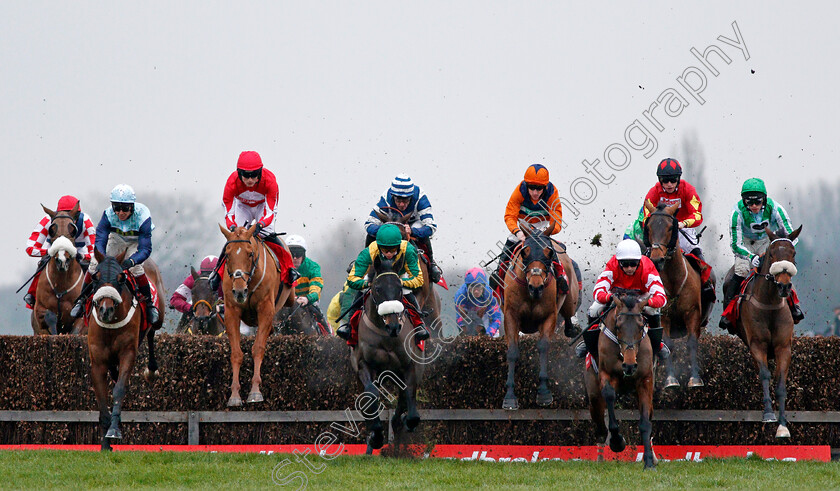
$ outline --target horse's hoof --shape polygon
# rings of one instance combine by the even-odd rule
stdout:
[[[681,386],[676,378],[677,377],[672,376],[668,376],[665,381],[664,389],[671,388],[677,388]]]
[[[763,414],[762,422],[765,423],[773,423],[777,422],[777,419],[774,412],[768,412]]]
[[[691,377],[689,381],[687,386],[690,388],[697,387],[703,387],[704,383],[700,377]]]
[[[151,371],[147,368],[145,368],[142,375],[143,375],[144,379],[147,383],[151,383],[153,382],[158,378],[159,374],[158,369],[153,372]]]
[[[787,427],[783,425],[779,425],[777,429],[776,436],[776,438],[790,438],[790,433]]]
[[[420,419],[419,415],[415,416],[409,417],[404,418],[404,423],[406,428],[408,432],[413,432],[417,427],[419,425]]]
[[[227,407],[240,407],[244,404],[239,396],[231,396],[227,403]]]
[[[510,399],[506,398],[503,403],[502,409],[507,410],[518,410],[519,408],[518,402],[516,398],[514,398]]]
[[[113,450],[110,444],[103,444],[101,447],[101,452],[112,452]]]
[[[538,392],[536,400],[537,404],[541,406],[549,406],[553,401],[553,397],[550,391],[546,391],[546,393],[542,393]]]
[[[247,403],[255,403],[262,402],[265,400],[260,392],[253,392],[251,393],[250,393],[247,399]]]
[[[651,464],[649,465],[646,463],[644,467],[644,471],[656,471],[656,469],[655,464]]]
[[[382,431],[374,431],[368,438],[368,446],[375,450],[382,448],[384,444],[384,435]]]
[[[626,446],[626,442],[624,438],[619,434],[611,435],[609,442],[609,446],[611,450],[616,453],[619,453],[625,450]]]
[[[118,440],[122,439],[121,431],[117,428],[110,428],[106,434],[105,438],[111,440]]]

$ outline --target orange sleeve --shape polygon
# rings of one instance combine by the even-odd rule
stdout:
[[[562,227],[562,204],[559,198],[559,194],[555,186],[554,191],[547,201],[548,210],[555,222],[553,230],[550,235],[553,235],[559,233]]]
[[[524,201],[524,198],[519,191],[519,186],[516,187],[510,198],[506,207],[504,218],[506,224],[511,233],[515,233],[519,230],[518,223],[519,212],[521,205]]]

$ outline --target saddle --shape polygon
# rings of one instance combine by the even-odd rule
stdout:
[[[692,268],[700,274],[701,279],[701,283],[704,284],[708,282],[710,278],[712,273],[712,269],[710,265],[700,258],[690,253],[682,253],[688,261]]]
[[[721,315],[727,318],[730,322],[732,326],[736,325],[737,320],[740,316],[740,306],[742,301],[746,296],[746,290],[748,286],[756,276],[756,270],[752,269],[750,274],[741,284],[738,295],[731,299]]]

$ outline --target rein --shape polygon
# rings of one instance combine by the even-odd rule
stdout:
[[[235,279],[240,278],[244,275],[247,274],[248,278],[246,282],[246,286],[250,286],[250,282],[253,276],[260,258],[261,256],[260,252],[263,247],[267,247],[261,241],[257,240],[257,253],[255,257],[253,253],[249,254],[252,256],[252,263],[250,273],[243,273],[239,270],[235,273],[231,273],[229,269],[230,261],[226,261],[225,268],[229,277]],[[264,261],[261,276],[255,287],[249,291],[249,297],[251,292],[256,291],[261,284],[264,278],[266,269],[266,261]],[[226,241],[225,250],[230,243],[246,243],[251,244],[251,240],[239,239]]]
[[[46,277],[50,286],[51,287],[59,302],[60,302],[64,295],[73,290],[79,283],[82,279],[84,275],[82,269],[80,268],[79,274],[76,280],[70,287],[66,289],[62,292],[58,292],[52,279],[50,275],[50,267],[45,268],[46,273]]]

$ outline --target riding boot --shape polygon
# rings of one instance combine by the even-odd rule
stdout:
[[[692,249],[690,253],[700,259],[701,261],[706,262],[703,256],[702,250],[698,247],[696,247]]]
[[[434,261],[432,248],[430,238],[426,238],[422,240],[424,246],[425,246],[430,266],[429,270],[430,280],[431,284],[436,284],[440,279],[442,275],[442,271],[440,267]]]
[[[797,324],[804,319],[805,316],[799,305],[790,300],[789,299],[788,304],[793,318],[794,324]]]
[[[135,277],[135,281],[137,282],[137,286],[140,293],[144,298],[147,308],[148,320],[149,324],[156,324],[159,320],[159,312],[152,299],[151,288],[147,277],[145,273]]]
[[[661,327],[661,318],[659,314],[643,314],[648,324],[648,336],[649,336],[654,357],[658,356],[659,360],[663,361],[670,356],[670,350],[666,344],[662,342],[663,332],[664,328]]]
[[[86,272],[83,282],[83,287],[79,297],[71,310],[70,314],[72,318],[77,319],[83,315],[88,298],[92,292],[92,276],[90,272]]]
[[[220,253],[215,267],[208,277],[208,281],[210,288],[214,291],[218,290],[219,286],[221,282],[221,276],[219,272],[223,266],[224,261],[226,257],[225,251],[226,249],[226,244]]]
[[[351,320],[353,316],[359,309],[362,305],[351,307],[351,309],[342,317],[342,323],[336,331],[336,336],[349,341],[352,335]],[[358,298],[362,295],[362,291],[356,291],[352,304],[356,305]]]
[[[430,334],[422,319],[422,315],[419,304],[413,292],[411,292],[404,295],[404,299],[409,303],[409,308],[413,310],[416,315],[417,316],[412,318],[415,329],[419,327],[423,329],[416,331],[415,338],[419,342],[430,338]]]
[[[32,279],[30,286],[24,297],[25,302],[29,308],[34,308],[35,300],[35,296],[40,275],[42,271],[50,260],[52,256],[42,256],[39,260],[36,268],[36,272]]]
[[[601,332],[601,328],[596,327],[585,330],[582,335],[584,340],[585,350],[582,354],[578,353],[579,358],[584,358],[587,351],[596,361],[598,358],[598,345]]]
[[[724,283],[724,289],[723,309],[725,310],[729,304],[738,294],[745,278],[738,275],[733,275],[728,282]],[[722,315],[719,323],[719,327],[731,333],[734,333],[735,327],[729,320],[729,319]]]

